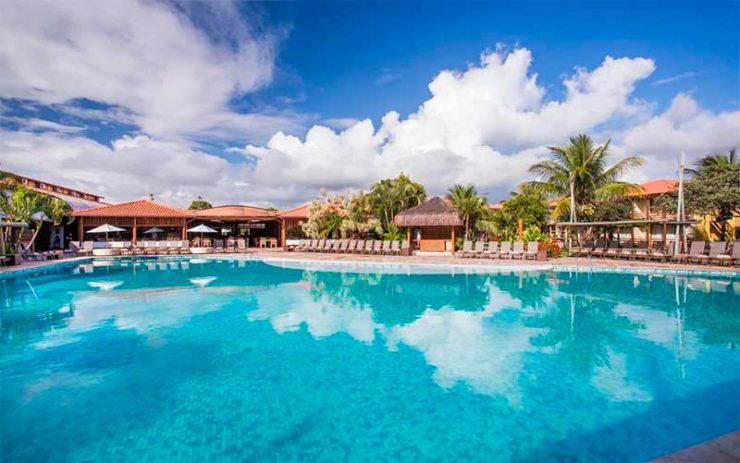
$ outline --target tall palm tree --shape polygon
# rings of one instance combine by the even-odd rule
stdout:
[[[524,187],[543,192],[548,195],[561,198],[552,214],[560,217],[568,210],[571,222],[577,221],[577,209],[596,199],[608,199],[618,197],[640,189],[638,185],[617,180],[626,172],[643,164],[643,159],[635,156],[626,157],[609,168],[608,164],[610,140],[600,146],[595,145],[589,136],[583,134],[570,138],[570,144],[565,146],[549,146],[551,158],[531,166],[529,171],[540,177],[540,181],[525,182]]]
[[[51,220],[56,226],[60,225],[67,219],[69,224],[73,221],[72,210],[69,204],[61,199],[37,192],[20,185],[11,190],[3,191],[0,195],[0,209],[10,221],[24,222],[29,223],[33,222],[35,226],[34,234],[24,250],[30,249],[38,235],[45,220]]]
[[[487,205],[487,201],[485,197],[479,195],[475,187],[471,184],[465,186],[457,184],[448,191],[447,197],[460,215],[465,229],[465,239],[469,239],[472,227],[485,211]]]

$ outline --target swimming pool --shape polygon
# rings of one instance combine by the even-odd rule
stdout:
[[[0,421],[2,461],[644,461],[740,428],[740,278],[727,277],[528,271],[505,273],[444,272],[413,267],[311,269],[300,265],[278,266],[259,261],[168,258],[85,262],[1,279]]]

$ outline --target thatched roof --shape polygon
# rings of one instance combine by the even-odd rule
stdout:
[[[433,197],[417,206],[409,209],[396,215],[394,222],[396,226],[407,227],[441,226],[452,227],[462,226],[462,221],[458,213],[450,203],[438,197]]]

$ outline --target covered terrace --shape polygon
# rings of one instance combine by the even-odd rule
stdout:
[[[249,247],[268,248],[278,248],[284,246],[285,238],[283,231],[283,221],[276,210],[243,205],[225,205],[193,212],[193,225],[204,224],[218,231],[221,236],[229,238],[243,238],[247,240]]]
[[[149,200],[135,201],[82,210],[74,211],[77,227],[77,234],[80,240],[85,240],[87,231],[104,224],[114,225],[125,229],[121,234],[121,238],[134,244],[139,240],[152,239],[151,236],[144,237],[142,233],[148,229],[156,227],[162,230],[159,234],[158,239],[187,240],[187,232],[188,222],[193,216],[193,212],[172,207]]]

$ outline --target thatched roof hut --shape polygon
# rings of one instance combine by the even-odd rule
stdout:
[[[456,209],[449,203],[443,199],[435,196],[417,206],[400,213],[394,217],[394,221],[395,225],[401,227],[459,227],[463,225],[462,221]]]

